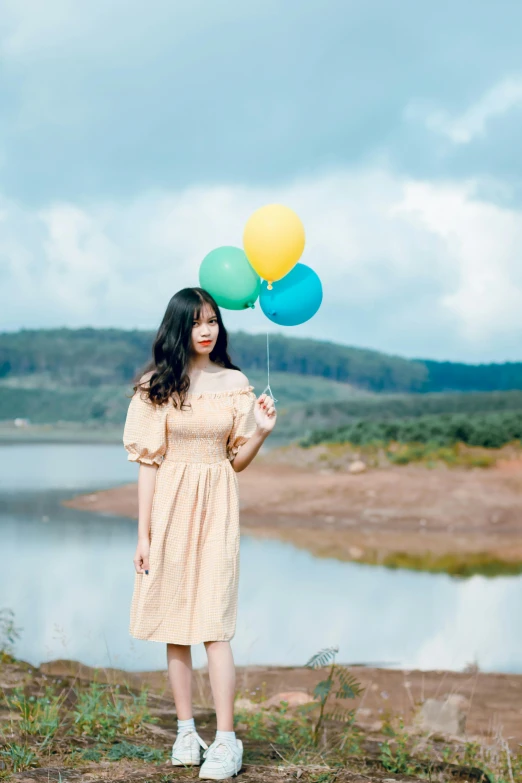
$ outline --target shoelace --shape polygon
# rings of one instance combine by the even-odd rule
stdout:
[[[181,742],[185,744],[190,743],[192,735],[194,735],[202,748],[207,749],[209,747],[205,741],[200,737],[196,731],[192,730],[187,730],[182,732],[178,735]]]
[[[212,755],[216,755],[219,760],[223,759],[227,754],[228,751],[233,757],[232,743],[221,740],[217,742],[215,742],[202,754],[206,758],[209,754],[212,749]]]

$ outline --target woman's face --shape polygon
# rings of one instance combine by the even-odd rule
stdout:
[[[218,336],[219,328],[218,321],[213,309],[206,303],[202,306],[199,318],[194,314],[192,333],[192,349],[195,354],[210,354],[214,347]]]

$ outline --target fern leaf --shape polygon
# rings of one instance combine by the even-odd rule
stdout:
[[[316,698],[324,702],[330,692],[332,685],[331,680],[324,680],[317,683],[313,691],[314,698]]]
[[[318,668],[327,664],[334,659],[335,655],[340,649],[336,646],[333,647],[325,648],[321,650],[310,658],[308,662],[304,665],[307,667],[314,668]]]
[[[345,722],[350,719],[350,711],[343,709],[339,707],[335,707],[331,712],[325,713],[324,717],[328,719],[336,721]]]
[[[340,687],[335,694],[336,698],[351,698],[351,699],[355,698],[360,694],[356,686],[353,686],[346,683],[343,683]]]
[[[361,686],[357,679],[352,674],[340,666],[337,670],[338,678],[340,686],[338,691],[336,693],[336,698],[355,698],[361,694],[362,690]]]

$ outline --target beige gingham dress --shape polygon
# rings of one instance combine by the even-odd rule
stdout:
[[[231,390],[188,392],[186,399],[192,409],[178,410],[171,402],[155,407],[138,389],[130,401],[122,439],[130,461],[158,465],[151,514],[149,572],[135,575],[130,614],[129,634],[138,639],[189,645],[207,641],[230,640],[235,632],[237,609],[240,535],[238,479],[231,462],[241,445],[254,433],[256,426],[254,411],[256,398],[251,385]]]

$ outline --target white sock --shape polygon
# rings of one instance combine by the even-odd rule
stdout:
[[[195,730],[195,722],[193,717],[185,720],[177,720],[178,733],[188,730]]]
[[[228,741],[233,743],[236,742],[236,738],[235,731],[226,731],[216,730],[216,740],[223,740]]]

